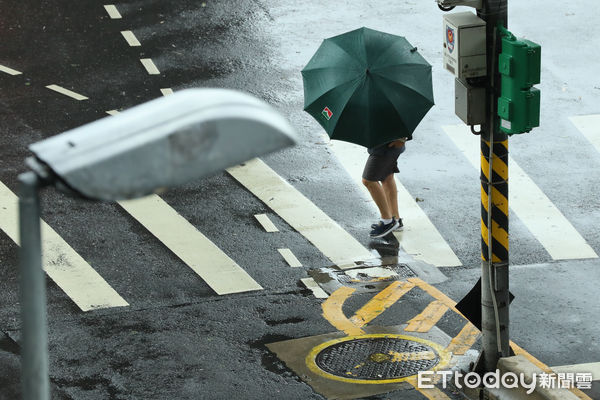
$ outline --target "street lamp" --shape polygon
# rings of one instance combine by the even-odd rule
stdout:
[[[22,390],[24,400],[48,400],[49,394],[45,284],[41,260],[40,213],[38,190],[45,186],[52,186],[75,197],[98,201],[112,201],[137,198],[207,176],[257,156],[295,144],[295,134],[286,120],[266,104],[251,96],[230,90],[220,89],[188,89],[135,107],[117,115],[102,119],[33,144],[29,148],[34,155],[25,161],[32,170],[19,175],[20,279],[22,331]]]

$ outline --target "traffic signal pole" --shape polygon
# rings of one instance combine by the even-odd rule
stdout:
[[[500,357],[510,356],[509,335],[509,282],[508,207],[508,136],[500,130],[500,120],[497,114],[498,100],[500,96],[501,78],[498,66],[501,49],[501,35],[497,28],[499,24],[507,28],[507,0],[483,0],[482,8],[478,10],[478,16],[486,22],[486,56],[487,66],[486,89],[486,113],[485,122],[481,127],[481,237],[482,261],[481,280],[482,354],[476,369],[483,372],[494,371]]]

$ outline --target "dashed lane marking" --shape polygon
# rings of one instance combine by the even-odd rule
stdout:
[[[82,311],[88,311],[96,309],[127,306],[129,305],[100,275],[45,222],[41,219],[42,255],[42,264],[45,271],[48,275],[73,301]],[[18,197],[0,181],[0,227],[18,246],[20,242],[18,228]]]
[[[302,267],[302,263],[298,260],[291,250],[286,248],[281,248],[283,249],[278,249],[278,251],[282,256],[291,268],[292,267]]]
[[[115,5],[109,4],[111,5],[104,5],[104,7],[108,14],[111,19],[121,19],[122,17]]]
[[[327,293],[319,286],[313,278],[302,278],[301,281],[305,286],[307,289],[311,290],[314,296],[319,299],[324,299],[329,297]]]
[[[435,300],[428,305],[421,313],[413,318],[409,321],[405,331],[410,332],[429,332],[448,310],[447,306],[439,300]]]
[[[162,95],[165,96],[171,95],[175,92],[170,88],[161,88],[160,90]]]
[[[260,159],[254,159],[242,165],[226,169],[234,178],[249,190],[316,247],[335,264],[344,269],[355,267],[354,261],[373,259],[372,255],[366,248],[290,184],[284,180]]]
[[[452,339],[446,350],[456,355],[464,355],[473,345],[480,336],[480,332],[475,326],[470,323],[467,323],[455,338]]]
[[[244,270],[206,237],[157,195],[152,195],[140,199],[121,201],[120,205],[193,270],[219,295],[257,290],[262,290],[261,286]]]
[[[136,47],[141,46],[141,44],[138,40],[135,35],[132,31],[126,30],[128,31],[121,31],[121,33],[127,42],[131,47]]]
[[[413,197],[396,177],[398,193],[399,210],[404,226],[403,232],[394,232],[404,250],[418,259],[439,267],[461,266],[462,264],[458,258],[433,224],[416,202]],[[362,183],[362,171],[368,155],[363,147],[349,143],[338,141],[331,141],[330,146],[341,163],[362,190],[366,198],[372,201],[368,191]]]
[[[140,61],[148,73],[148,74],[152,75],[156,75],[160,74],[160,72],[154,63],[150,58],[143,58],[145,59],[140,59]]]
[[[5,66],[4,65],[0,65],[0,71],[6,73],[10,75],[19,75],[23,73],[21,72]]]
[[[600,114],[595,115],[577,116],[569,118],[571,121],[577,128],[596,149],[600,153]]]
[[[513,159],[509,157],[509,182],[510,186],[509,195],[509,206],[554,260],[567,259],[574,259],[597,258],[598,256],[595,252],[559,210]],[[473,166],[478,169],[480,161],[480,152],[479,147],[480,141],[472,137],[468,127],[460,125],[444,126],[443,129]]]
[[[62,87],[54,84],[53,84],[46,86],[46,88],[67,96],[79,101],[86,100],[89,98],[87,97],[82,95]]]
[[[256,214],[255,217],[261,225],[266,232],[277,232],[279,231],[275,225],[273,223],[268,217],[266,214]]]

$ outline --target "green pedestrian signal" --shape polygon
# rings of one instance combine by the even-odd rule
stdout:
[[[502,43],[502,52],[499,57],[499,71],[501,75],[501,96],[498,100],[498,108],[497,112],[500,117],[500,129],[509,135],[528,132],[533,128],[539,126],[540,104],[540,91],[532,86],[540,82],[541,60],[541,46],[528,40],[518,39],[511,33],[500,26],[499,31],[503,34]]]

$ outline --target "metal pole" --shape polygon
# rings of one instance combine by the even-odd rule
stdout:
[[[497,32],[497,25],[501,22],[507,28],[507,0],[484,0],[482,9],[478,10],[478,16],[486,21],[487,72],[486,93],[486,121],[482,128],[481,141],[482,225],[482,275],[481,284],[482,330],[482,358],[478,368],[487,371],[495,370],[499,358],[510,355],[509,338],[509,302],[508,245],[508,144],[507,135],[499,130],[499,119],[497,115],[497,100],[500,94],[500,75],[498,71],[498,56],[501,50],[500,36]]]
[[[42,268],[41,257],[40,212],[38,191],[42,184],[34,172],[28,172],[19,175],[19,213],[20,247],[19,255],[20,261],[21,326],[21,361],[22,395],[24,400],[49,400],[48,359],[46,313],[46,297],[45,274]]]

